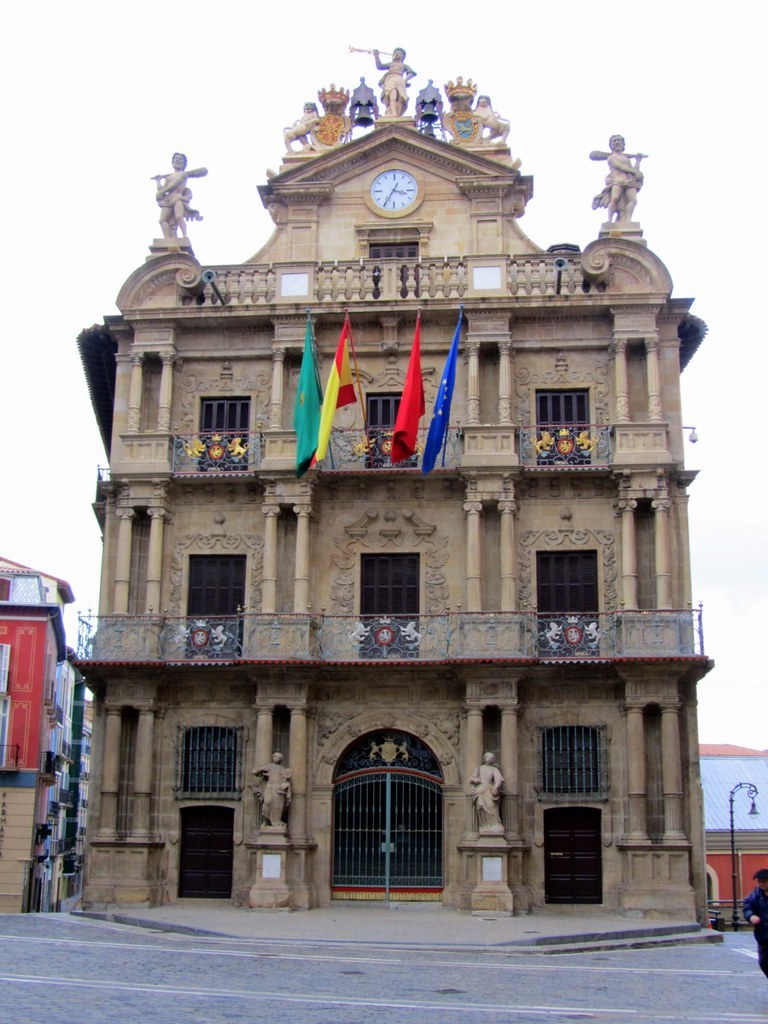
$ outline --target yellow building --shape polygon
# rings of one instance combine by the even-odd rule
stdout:
[[[690,591],[687,488],[693,477],[684,465],[679,376],[706,333],[634,222],[617,215],[583,251],[571,245],[544,252],[519,227],[533,188],[498,131],[475,113],[471,85],[450,87],[442,139],[392,112],[356,138],[342,93],[325,94],[326,111],[258,192],[276,225],[264,247],[246,263],[203,268],[186,238],[167,233],[119,291],[117,315],[78,339],[110,465],[96,504],[105,531],[101,605],[78,662],[94,692],[94,738],[84,899],[87,906],[216,897],[256,907],[313,908],[336,899],[432,899],[461,909],[522,913],[559,905],[704,919],[705,886],[695,689],[708,667]],[[334,417],[330,456],[297,478],[294,412],[309,309],[324,384],[348,313],[364,406],[348,405]],[[414,458],[392,466],[390,440],[419,313],[426,410]],[[460,327],[455,386],[445,437],[433,472],[422,473],[421,452],[457,323]]]

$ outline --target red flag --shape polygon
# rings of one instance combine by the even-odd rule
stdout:
[[[420,312],[417,319],[412,350],[394,429],[390,459],[392,464],[411,458],[415,451],[419,421],[425,412],[425,402],[420,359]]]

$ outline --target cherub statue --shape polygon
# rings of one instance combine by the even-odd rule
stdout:
[[[317,105],[313,102],[306,102],[304,106],[302,116],[291,126],[284,129],[284,140],[287,152],[293,152],[293,141],[299,141],[303,149],[314,149],[310,136],[310,131],[321,121]]]
[[[609,173],[605,180],[605,188],[593,200],[592,209],[607,208],[608,214],[608,221],[622,224],[630,222],[637,202],[637,197],[643,183],[643,174],[639,169],[640,161],[648,156],[644,154],[625,154],[625,139],[620,135],[612,135],[609,142],[611,152],[591,151],[590,160],[606,160],[609,166]]]
[[[177,237],[178,232],[183,237],[187,237],[186,220],[203,220],[199,212],[191,208],[192,193],[186,184],[189,178],[206,176],[209,172],[205,167],[187,171],[187,157],[182,153],[173,153],[172,161],[173,171],[168,174],[155,175],[151,178],[157,183],[156,200],[161,210],[159,221],[164,237],[169,238]]]
[[[473,116],[481,123],[483,130],[488,130],[489,134],[483,138],[484,143],[497,141],[503,144],[506,143],[510,130],[510,122],[503,118],[493,109],[489,95],[480,95],[477,100],[477,104],[472,112]]]

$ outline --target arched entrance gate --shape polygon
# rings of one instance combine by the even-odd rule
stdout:
[[[443,887],[443,774],[438,760],[430,749],[416,737],[398,730],[388,730],[368,734],[355,741],[340,758],[334,776],[332,893],[335,898],[400,899],[438,899]]]

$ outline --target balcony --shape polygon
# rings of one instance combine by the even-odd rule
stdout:
[[[173,439],[172,472],[176,475],[221,474],[254,472],[260,468],[263,448],[263,436],[261,432],[250,434],[214,431],[183,435],[175,435]]]
[[[605,425],[584,424],[576,426],[572,425],[539,426],[521,425],[519,432],[519,452],[521,465],[540,467],[609,467],[612,461],[611,428]]]
[[[43,752],[41,757],[40,772],[41,778],[46,778],[51,781],[55,781],[57,761],[56,752],[48,750]]]
[[[0,747],[0,771],[15,771],[18,769],[19,749],[19,744],[2,744]]]
[[[450,660],[502,660],[563,661],[696,657],[704,655],[701,613],[700,609],[632,611],[583,615],[524,612],[466,612],[441,615],[388,616],[329,616],[244,613],[234,617],[90,616],[81,621],[79,656],[80,661],[107,663],[228,663],[241,661],[354,662],[417,660],[423,663]]]
[[[412,458],[392,465],[391,457],[393,429],[370,429],[366,432],[361,429],[332,429],[328,457],[316,467],[323,471],[356,471],[386,469],[421,469],[422,457],[429,429],[418,430],[416,452]],[[453,426],[446,432],[445,457],[440,454],[436,462],[436,468],[456,468],[461,464],[462,450],[461,430]]]

